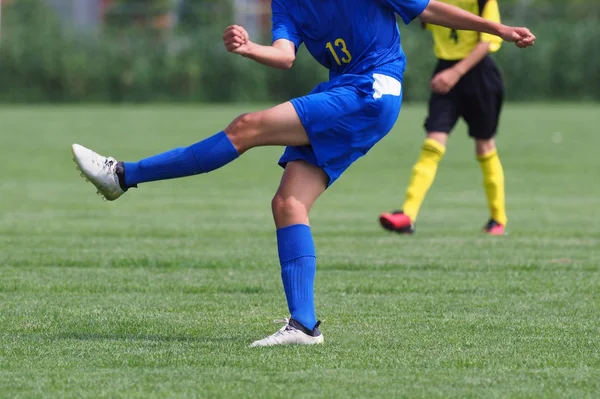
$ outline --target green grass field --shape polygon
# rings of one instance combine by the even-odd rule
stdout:
[[[366,157],[353,166],[316,204],[311,218],[319,257],[316,292],[317,306],[327,344],[317,347],[248,348],[249,343],[280,328],[270,321],[288,316],[280,281],[270,202],[282,171],[275,165],[281,149],[270,148],[251,151],[233,164],[210,175],[144,185],[114,203],[103,202],[79,176],[71,159],[69,144],[77,142],[121,159],[130,160],[191,143],[217,131],[246,107],[34,107],[0,108],[0,398],[166,397],[251,398],[285,397],[332,398],[598,397],[600,390],[600,147],[600,105],[509,105],[505,111],[499,145],[506,172],[510,235],[491,239],[478,233],[488,217],[479,168],[463,124],[455,131],[436,181],[424,205],[415,237],[403,237],[382,231],[377,222],[378,213],[401,207],[403,192],[422,141],[423,106],[405,106],[395,130]]]

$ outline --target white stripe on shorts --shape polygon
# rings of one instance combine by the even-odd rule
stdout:
[[[385,95],[400,96],[402,88],[401,82],[394,78],[386,75],[378,74],[373,74],[374,81],[373,86],[374,93],[373,96],[374,99],[378,99]]]

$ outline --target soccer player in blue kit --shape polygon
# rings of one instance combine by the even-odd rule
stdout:
[[[485,20],[473,14],[433,0],[272,0],[272,45],[264,46],[252,42],[243,27],[233,25],[224,30],[223,41],[228,51],[251,59],[270,67],[287,69],[292,66],[299,46],[304,43],[313,57],[330,71],[330,80],[319,85],[309,94],[266,110],[242,115],[233,120],[225,130],[190,146],[175,149],[135,162],[119,162],[113,158],[102,156],[78,144],[71,145],[74,159],[82,173],[106,200],[116,200],[129,189],[141,183],[207,173],[228,164],[250,149],[261,146],[287,146],[279,162],[284,169],[280,185],[272,201],[272,210],[275,223],[282,279],[290,316],[283,327],[272,335],[254,342],[251,346],[267,346],[285,344],[316,344],[324,342],[315,313],[313,288],[316,271],[316,255],[308,215],[315,201],[351,164],[364,155],[391,130],[399,115],[402,99],[402,83],[406,62],[401,46],[396,14],[407,24],[418,17],[425,23],[441,25],[455,29],[479,31],[498,36],[523,48],[534,44],[535,38],[526,28],[514,28]]]

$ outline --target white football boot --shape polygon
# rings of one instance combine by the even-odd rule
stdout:
[[[324,337],[318,328],[319,322],[311,332],[295,320],[286,318],[285,320],[275,320],[274,323],[285,323],[285,325],[277,332],[263,339],[256,341],[251,344],[251,347],[259,347],[279,345],[307,345],[320,344],[324,342]]]
[[[108,201],[114,201],[126,192],[121,188],[116,170],[118,162],[113,158],[100,155],[89,149],[77,144],[72,144],[73,161],[77,164],[77,169],[81,171],[81,176],[96,186],[98,194]]]

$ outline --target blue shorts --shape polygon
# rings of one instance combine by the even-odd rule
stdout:
[[[287,147],[279,162],[283,168],[290,161],[303,160],[324,170],[329,177],[329,185],[336,181],[348,167],[365,154],[391,130],[398,118],[402,101],[402,91],[401,82],[389,76],[375,74],[371,75],[343,75],[319,85],[308,95],[291,101],[309,137],[310,146]]]

